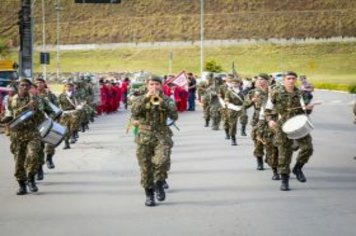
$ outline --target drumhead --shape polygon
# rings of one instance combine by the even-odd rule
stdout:
[[[288,120],[283,124],[282,129],[287,134],[295,131],[303,127],[308,121],[308,119],[306,115],[298,115],[294,117],[293,117]]]
[[[29,111],[26,111],[22,113],[14,120],[10,123],[9,128],[12,129],[16,129],[18,128],[20,124],[22,124],[31,118],[34,114],[35,113],[31,110],[27,110]]]
[[[51,129],[53,125],[53,121],[51,119],[47,119],[41,123],[38,127],[38,129],[42,138],[46,136],[47,134],[48,136],[48,134]]]

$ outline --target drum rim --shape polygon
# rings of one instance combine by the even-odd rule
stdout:
[[[28,111],[25,111],[21,113],[12,121],[10,122],[9,127],[12,130],[17,130],[18,128],[17,126],[24,122],[25,122],[34,115],[34,111],[30,110],[26,110]],[[13,126],[15,122],[19,120],[21,116],[22,118],[22,116],[27,113],[32,113],[32,116],[31,116],[25,120],[23,120],[19,123],[14,126]]]

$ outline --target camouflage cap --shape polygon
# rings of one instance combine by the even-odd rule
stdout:
[[[159,76],[155,75],[152,75],[148,77],[147,81],[154,81],[159,83],[162,84],[162,80]]]
[[[26,83],[30,85],[32,85],[32,81],[29,79],[25,78],[21,78],[19,82],[20,83]]]
[[[269,79],[270,77],[265,73],[261,73],[258,75],[258,79],[270,80]]]

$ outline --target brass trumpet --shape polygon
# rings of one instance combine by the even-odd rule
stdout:
[[[157,106],[161,104],[162,100],[162,98],[158,95],[157,94],[150,97],[150,103],[155,106]]]

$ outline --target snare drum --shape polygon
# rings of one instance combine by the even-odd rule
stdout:
[[[298,115],[289,119],[284,123],[282,127],[282,131],[288,135],[286,136],[290,139],[299,139],[304,137],[308,135],[314,128],[314,127],[306,115]]]
[[[9,124],[9,128],[12,130],[16,130],[20,128],[22,124],[23,124],[31,118],[33,117],[34,113],[34,111],[33,110],[29,110],[22,113],[15,119]]]
[[[41,135],[42,141],[50,144],[54,146],[55,147],[59,145],[63,140],[67,131],[67,129],[63,126],[56,122],[50,119],[47,119],[41,123],[38,127],[38,129]]]

